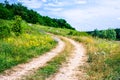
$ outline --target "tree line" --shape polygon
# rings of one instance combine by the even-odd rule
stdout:
[[[65,28],[75,30],[75,28],[74,28],[69,24],[68,24],[66,20],[62,19],[51,18],[47,16],[43,16],[39,14],[35,11],[31,9],[28,9],[28,8],[24,6],[20,3],[14,4],[16,3],[12,4],[8,4],[10,3],[6,0],[5,1],[4,3],[0,3],[0,17],[1,19],[5,19],[10,20],[14,18],[14,16],[18,15],[21,16],[22,19],[30,23],[35,23],[33,24],[37,23],[41,24],[41,25],[54,27],[59,28]]]
[[[103,30],[99,30],[95,29],[94,31],[87,32],[90,34],[95,37],[106,38],[104,39],[115,40],[120,40],[120,29],[111,29]]]

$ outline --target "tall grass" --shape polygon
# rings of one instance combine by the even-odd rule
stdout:
[[[88,73],[89,77],[89,79],[87,80],[119,80],[120,78],[120,63],[119,65],[120,61],[120,43],[118,42],[105,40],[96,38],[97,39],[90,37],[71,37],[76,40],[84,43],[87,49],[87,53],[89,57],[88,59],[88,63],[89,65],[90,66],[86,67],[86,72]]]
[[[24,63],[30,60],[31,58],[39,56],[53,48],[56,44],[57,42],[54,40],[53,40],[51,36],[46,34],[39,31],[41,29],[37,28],[33,27],[35,26],[30,26],[25,22],[23,20],[22,25],[23,29],[23,33],[18,36],[15,36],[14,33],[11,32],[11,35],[8,37],[1,39],[0,40],[0,72],[2,72],[7,69],[12,67],[13,66],[18,65],[16,64]],[[4,20],[0,22],[4,22],[1,24],[5,24],[5,23],[9,25],[10,29],[11,28],[10,23],[12,23],[12,21],[6,21],[5,22]]]

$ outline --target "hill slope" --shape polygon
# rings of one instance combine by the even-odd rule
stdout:
[[[30,23],[38,23],[45,26],[56,27],[61,28],[65,28],[74,30],[76,28],[74,28],[69,24],[68,24],[66,20],[62,19],[59,19],[51,18],[47,16],[43,16],[39,14],[35,11],[34,10],[30,10],[26,7],[21,4],[22,3],[12,4],[8,4],[10,3],[6,0],[5,3],[0,3],[0,18],[3,19],[8,19],[9,20],[14,19],[14,16],[18,15],[22,17],[22,19]]]

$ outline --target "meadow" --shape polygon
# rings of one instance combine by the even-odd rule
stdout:
[[[40,28],[41,31],[43,32],[47,32],[52,33],[56,35],[69,36],[88,36],[88,34],[84,32],[81,32],[74,30],[63,28],[56,28],[47,26],[43,26],[38,24],[34,24],[34,26]]]
[[[89,76],[88,80],[115,80],[120,79],[120,42],[118,41],[103,39],[98,38],[96,37],[92,37],[86,33],[68,29],[55,28],[51,27],[44,26],[37,24],[29,24],[22,20],[23,32],[20,36],[15,36],[15,34],[11,32],[10,35],[5,38],[1,39],[0,40],[0,64],[1,62],[0,68],[0,72],[2,72],[7,69],[18,64],[28,62],[31,58],[36,57],[43,54],[53,48],[57,43],[56,41],[52,39],[51,35],[46,34],[46,32],[48,33],[52,33],[56,35],[60,35],[68,37],[73,39],[79,42],[83,43],[87,51],[88,60],[87,61],[87,66],[83,66],[85,67],[83,68],[88,75]],[[44,78],[48,77],[53,74],[57,72],[60,66],[65,60],[66,56],[68,56],[68,50],[72,48],[70,46],[69,49],[68,49],[61,54],[56,57],[45,66],[37,71],[36,74],[30,77],[27,78],[30,79],[36,79],[40,78],[37,76],[42,76],[42,78]],[[1,25],[7,23],[11,28],[13,21],[10,21],[0,20]]]
[[[119,80],[120,78],[120,63],[119,65],[120,61],[120,43],[115,41],[111,41],[104,39],[89,37],[81,37],[75,36],[77,37],[71,37],[77,41],[84,43],[84,47],[85,46],[87,50],[88,60],[87,59],[88,66],[84,66],[86,67],[84,68],[88,75],[89,75],[89,79],[87,80]]]
[[[73,31],[72,29],[72,31],[68,29],[55,28],[49,27],[47,27],[36,25],[41,28],[41,30],[55,34],[60,35],[62,35],[73,39],[79,42],[83,43],[87,51],[88,60],[87,61],[87,66],[82,67],[89,76],[88,80],[116,80],[120,78],[120,63],[119,65],[120,61],[120,42],[118,41],[112,40],[102,39],[95,37],[93,37],[89,35],[84,32]],[[70,34],[71,33],[73,34]]]
[[[2,72],[7,69],[12,67],[18,64],[27,62],[33,58],[43,54],[48,51],[55,47],[57,43],[51,36],[45,33],[38,31],[40,30],[33,27],[35,26],[31,26],[29,25],[24,21],[22,21],[22,24],[21,24],[24,29],[23,28],[23,33],[18,36],[17,36],[12,32],[11,31],[10,35],[4,38],[0,39],[0,72]],[[1,20],[1,25],[4,25],[6,23],[9,27],[10,28],[11,28],[13,21],[9,21]]]

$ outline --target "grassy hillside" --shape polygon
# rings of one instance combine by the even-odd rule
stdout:
[[[117,43],[117,41],[104,39],[96,38],[90,36],[84,32],[79,32],[67,29],[55,28],[51,28],[38,25],[36,25],[36,27],[40,27],[41,30],[44,31],[50,32],[55,34],[60,35],[66,36],[84,44],[87,50],[88,60],[87,59],[88,66],[84,66],[86,67],[84,68],[88,75],[89,75],[89,79],[87,80],[115,80],[119,79],[120,73],[120,64],[119,66],[120,60],[120,44],[119,40]],[[74,33],[72,34],[69,33]]]
[[[24,21],[22,21],[21,26],[23,27],[23,31],[22,31],[23,33],[18,36],[17,36],[12,32],[9,33],[9,36],[7,36],[3,38],[0,39],[0,72],[1,72],[7,69],[12,67],[13,66],[17,65],[17,64],[26,62],[32,58],[41,55],[46,52],[53,48],[56,44],[57,42],[53,40],[51,36],[46,34],[46,33],[40,31],[40,29],[35,27],[31,25],[29,25]],[[12,25],[14,21],[10,21],[0,20],[0,25],[1,23],[0,28],[3,25],[7,25],[10,29],[11,30],[13,25]]]
[[[5,2],[4,3],[0,3],[0,19],[5,19],[10,20],[14,19],[14,16],[18,15],[22,17],[22,19],[26,21],[27,22],[36,24],[34,23],[38,23],[42,25],[47,26],[61,28],[65,28],[74,30],[76,29],[72,27],[66,20],[62,19],[51,18],[47,16],[43,16],[41,15],[37,12],[31,9],[29,9],[21,4],[22,3],[15,3],[11,4],[7,1],[9,0],[5,0]]]
[[[34,26],[40,28],[41,31],[43,32],[47,32],[52,33],[57,35],[70,36],[88,36],[88,34],[84,32],[81,32],[74,30],[63,28],[56,28],[45,26],[40,25],[36,24],[38,25],[34,24]]]
[[[120,73],[120,42],[118,41],[109,40],[96,38],[90,36],[86,33],[84,32],[80,32],[73,30],[67,29],[55,28],[44,26],[43,26],[36,24],[28,24],[24,21],[23,20],[21,25],[23,28],[22,32],[24,32],[18,36],[17,36],[12,32],[10,32],[9,36],[6,37],[2,39],[0,39],[0,61],[1,63],[0,68],[0,72],[1,72],[7,69],[20,63],[22,63],[26,62],[32,58],[42,54],[47,51],[48,51],[53,48],[56,44],[56,42],[52,39],[50,35],[46,34],[46,32],[51,33],[58,35],[66,36],[75,40],[83,43],[85,46],[87,50],[88,60],[87,59],[88,66],[85,66],[85,70],[89,76],[90,76],[88,80],[115,80],[119,79]],[[2,25],[7,24],[11,30],[12,25],[14,21],[10,21],[0,20],[0,24]],[[40,74],[38,73],[37,75],[40,75],[41,73]],[[54,72],[56,72],[55,70]]]

